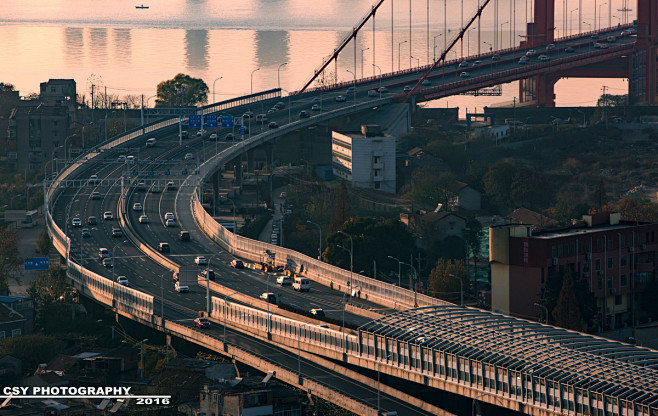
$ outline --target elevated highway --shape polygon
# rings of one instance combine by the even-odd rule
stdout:
[[[336,402],[362,415],[377,412],[371,397],[374,380],[352,377],[364,390],[340,382],[322,386],[313,378],[303,378],[291,368],[289,355],[297,343],[301,357],[302,340],[307,361],[304,368],[319,360],[310,353],[332,359],[321,366],[332,367],[339,361],[371,370],[376,368],[400,378],[490,403],[527,414],[558,414],[566,412],[607,412],[611,414],[648,415],[656,409],[656,357],[652,351],[596,340],[590,337],[480,311],[458,308],[447,303],[340,269],[287,249],[233,235],[214,221],[199,202],[199,184],[239,155],[286,134],[334,118],[365,111],[394,102],[405,95],[404,86],[421,75],[401,74],[399,80],[387,82],[389,88],[370,98],[366,92],[384,81],[378,78],[358,83],[352,97],[343,101],[345,84],[288,97],[288,111],[279,111],[271,117],[281,125],[277,130],[252,124],[244,141],[209,145],[202,139],[190,139],[178,146],[177,119],[159,121],[116,138],[80,157],[49,183],[46,194],[48,227],[57,250],[68,259],[68,275],[80,291],[126,317],[247,362],[266,372],[277,367],[277,377]],[[206,282],[194,286],[194,256],[205,255],[219,276],[212,293],[230,297],[238,291],[252,299],[265,290],[276,291],[287,304],[343,311],[345,294],[358,285],[361,295],[356,305],[375,313],[383,307],[407,310],[372,322],[357,315],[347,314],[346,319],[361,326],[357,333],[326,329],[272,315],[269,306],[246,300],[261,310],[226,304],[222,296],[206,298]],[[227,263],[236,256],[249,260],[259,260],[264,250],[277,250],[276,264],[304,267],[304,274],[316,283],[310,296],[277,287],[263,273],[230,269]],[[200,113],[218,112],[240,115],[248,110],[265,109],[281,99],[277,89],[262,96],[256,95],[206,107]],[[381,409],[397,410],[399,414],[438,414],[439,410],[417,398],[403,407],[399,401],[403,393],[387,387],[388,398],[383,399]],[[425,91],[422,100],[450,89],[477,88],[487,74],[461,77],[455,73],[436,74],[431,83],[442,79],[441,88]],[[434,313],[459,321],[465,317],[512,330],[484,333],[473,323],[441,331],[419,318]],[[218,332],[206,333],[191,328],[191,318],[204,309],[215,322],[237,329],[220,341]],[[420,319],[411,334],[379,332],[380,325],[395,325],[408,315]],[[172,291],[171,272],[191,270],[190,295]],[[493,354],[485,344],[475,349],[471,344],[485,336],[503,337],[510,351]],[[76,215],[84,222],[92,215],[98,218],[90,240],[69,225]],[[480,63],[477,70],[497,74],[515,72],[515,78],[529,74],[492,63]],[[100,247],[108,248],[116,263],[111,271],[102,266],[97,255]],[[141,202],[151,221],[148,225],[137,222],[138,213],[131,210],[133,202]],[[260,356],[261,339],[270,347],[288,351],[288,361],[270,349]],[[135,167],[118,162],[118,156],[138,152]],[[177,227],[164,227],[164,212],[174,212]],[[192,242],[178,242],[177,232],[183,228],[191,231]],[[606,55],[601,51],[572,52],[585,59]],[[173,250],[168,254],[156,252],[158,242],[168,242]],[[328,379],[343,380],[340,368],[325,374]],[[116,284],[115,276],[128,275],[130,287]],[[514,52],[497,60],[516,66]],[[126,237],[112,237],[112,228],[120,224]],[[291,117],[303,108],[314,115],[308,118]],[[157,146],[148,149],[143,144],[148,137],[156,137]],[[462,343],[449,342],[458,332],[466,335]],[[523,69],[534,71],[549,66],[550,61]],[[176,191],[162,190],[170,179],[175,183]],[[110,211],[117,220],[102,220],[104,211]],[[632,43],[629,37],[615,54]],[[90,198],[93,191],[102,193],[100,199]],[[89,176],[98,175],[99,181],[91,184]],[[527,355],[541,354],[531,363]],[[311,111],[311,104],[319,104],[319,111]],[[532,342],[521,346],[526,334]],[[558,351],[561,358],[554,360],[551,354]],[[242,332],[250,332],[255,340],[248,338]],[[608,380],[612,370],[616,380]],[[626,356],[643,358],[629,361]],[[152,192],[157,185],[162,192]]]

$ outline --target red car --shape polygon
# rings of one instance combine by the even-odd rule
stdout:
[[[210,326],[210,321],[206,318],[195,318],[194,321],[195,326],[201,328],[209,328]]]

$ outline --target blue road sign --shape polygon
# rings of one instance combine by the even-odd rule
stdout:
[[[208,128],[217,128],[218,124],[217,115],[205,115],[204,118],[204,126]]]
[[[168,176],[169,174],[170,176],[170,171],[168,170],[167,169],[164,173],[164,175]]]
[[[234,116],[232,115],[222,115],[221,118],[221,122],[222,128],[232,128],[234,125]]]
[[[241,126],[239,132],[240,135],[244,135],[245,133],[245,127],[243,126]]]
[[[201,115],[189,115],[189,127],[192,128],[201,128],[201,124],[202,118],[201,120]]]
[[[24,258],[24,271],[39,270],[48,270],[49,266],[49,257],[37,257],[33,258]]]
[[[134,172],[133,170],[133,176],[138,176],[138,174],[139,172],[135,170]]]
[[[153,171],[149,171],[148,174],[150,176],[152,176],[156,173]]]

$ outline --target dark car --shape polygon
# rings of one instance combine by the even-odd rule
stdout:
[[[238,269],[243,269],[244,267],[244,265],[242,261],[240,260],[232,260],[230,264],[231,267]]]
[[[196,327],[203,328],[209,328],[210,326],[210,321],[206,318],[200,318],[202,317],[194,319],[194,324]]]
[[[277,122],[276,122],[273,121],[268,124],[269,128],[278,128],[279,126]]]
[[[205,269],[207,270],[203,270],[198,273],[198,278],[201,279],[206,279],[206,275],[208,275],[208,279],[212,281],[216,280],[215,279],[215,272],[211,269]]]
[[[306,112],[308,111],[303,110],[301,112],[300,110],[299,117],[302,118],[308,118],[310,117],[310,113]]]
[[[88,224],[91,225],[97,225],[97,221],[95,216],[89,216],[88,219]]]
[[[179,232],[179,237],[180,241],[190,241],[190,236],[189,231],[183,230]]]
[[[163,252],[170,252],[170,248],[169,244],[165,242],[161,242],[158,247],[158,251]]]
[[[112,236],[116,238],[122,237],[123,235],[121,228],[117,227],[113,227],[112,230]]]

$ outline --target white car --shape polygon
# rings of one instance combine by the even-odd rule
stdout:
[[[335,100],[338,102],[344,102],[346,101],[346,97],[342,95],[340,95],[335,98]]]
[[[526,56],[529,57],[535,56],[538,53],[535,50],[531,49],[526,52]]]
[[[461,78],[466,78],[470,77],[470,74],[468,72],[464,71],[465,72],[461,72],[460,75]]]
[[[184,158],[184,160],[192,160],[194,159],[194,155],[191,153],[187,153]]]
[[[201,129],[197,131],[196,135],[200,137],[201,136],[208,132],[207,131],[203,129]]]
[[[154,147],[156,143],[156,139],[154,138],[148,138],[146,142],[146,147]]]
[[[81,222],[80,218],[76,217],[72,219],[72,226],[75,227],[81,227]]]
[[[551,60],[549,59],[551,58],[546,55],[540,55],[538,58],[539,61],[541,62],[545,62],[549,60]]]
[[[185,285],[180,284],[179,280],[178,282],[177,280],[175,283],[175,291],[181,293],[188,293],[189,291],[189,287]]]
[[[96,185],[98,181],[98,176],[96,175],[91,175],[89,180],[89,184],[92,185]]]
[[[126,157],[125,162],[127,164],[131,165],[135,163],[135,157],[131,155],[130,155]]]
[[[113,220],[113,215],[111,211],[105,211],[103,215],[104,220]]]
[[[286,285],[292,285],[292,281],[290,277],[288,276],[283,275],[278,277],[277,278],[276,283],[279,285],[283,286]]]
[[[164,216],[165,220],[171,219],[172,220],[176,219],[175,218],[174,213],[170,212],[166,212],[165,217]]]
[[[142,211],[143,209],[143,207],[141,203],[137,202],[133,204],[133,210],[136,211]]]
[[[126,276],[118,276],[117,281],[118,284],[125,286],[129,286],[129,282]]]
[[[149,219],[147,215],[141,215],[139,218],[139,223],[144,224],[145,224],[149,223]]]
[[[194,261],[196,265],[206,265],[207,263],[207,259],[203,256],[197,256]]]
[[[166,227],[174,227],[176,225],[175,220],[171,219],[167,219],[165,223]]]
[[[218,139],[218,135],[215,133],[214,133],[210,135],[209,139],[212,140],[216,140]]]

